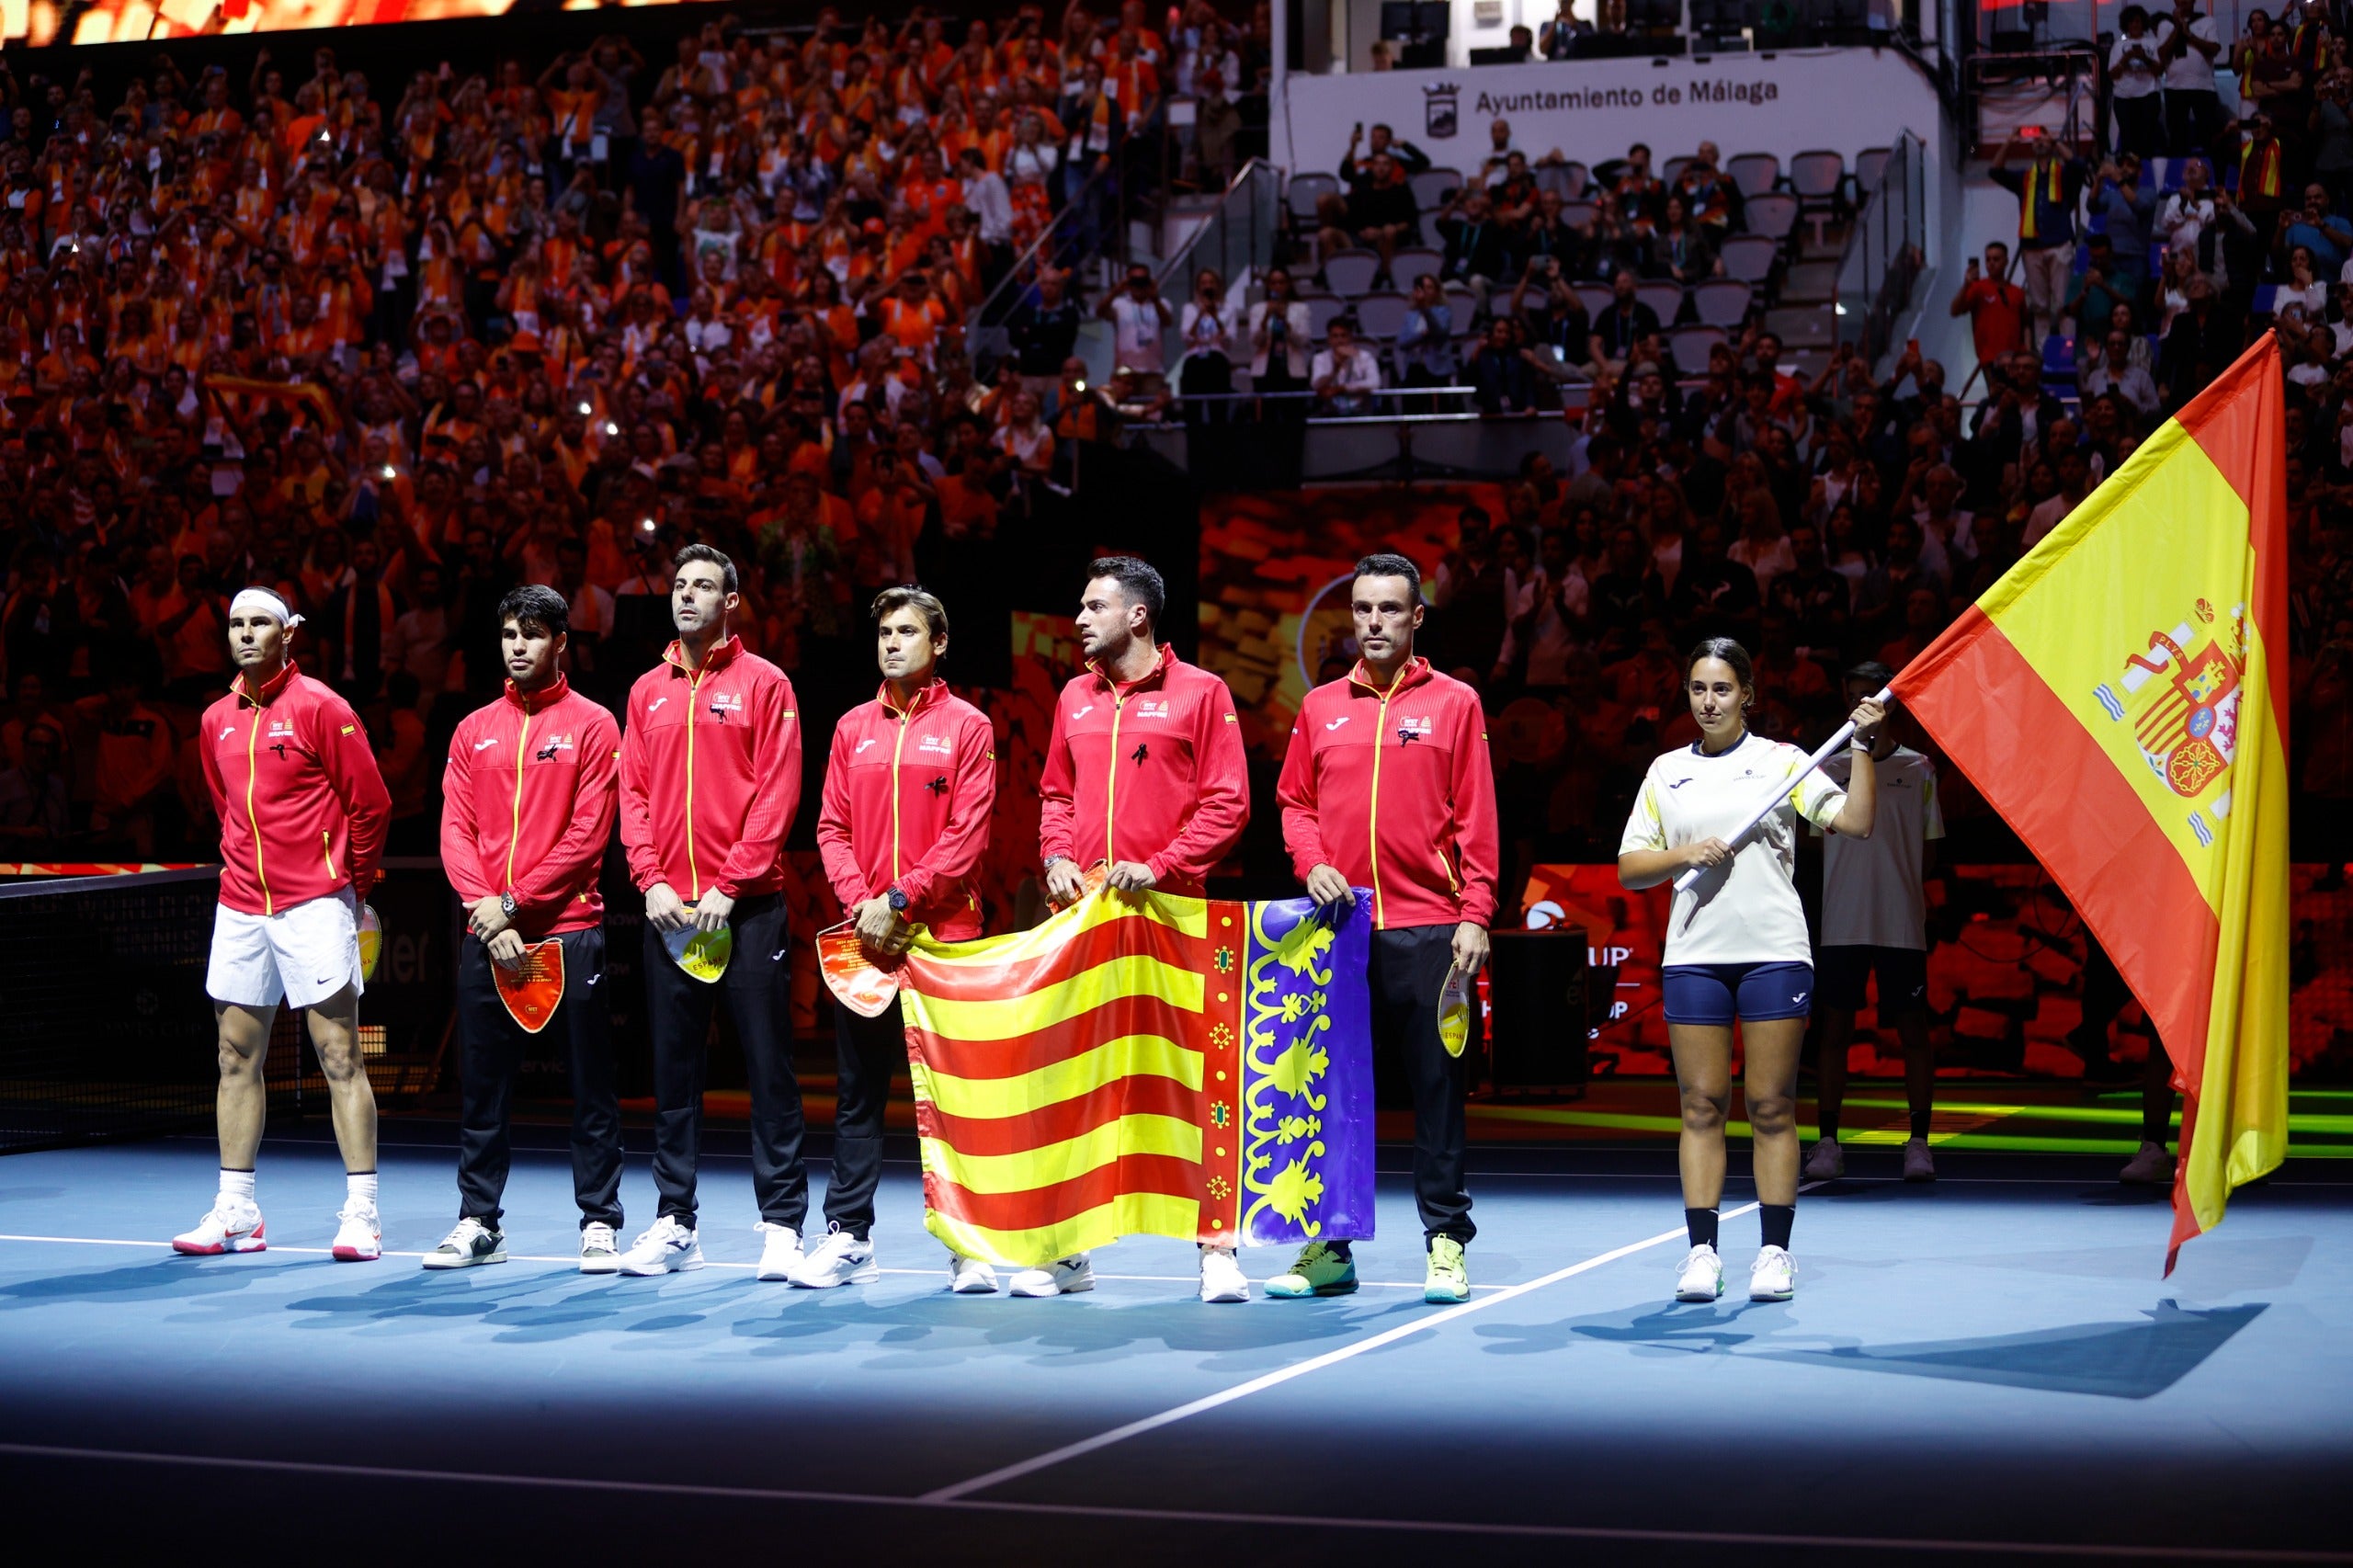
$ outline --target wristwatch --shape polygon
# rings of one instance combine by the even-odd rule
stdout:
[[[910,900],[899,888],[894,885],[887,890],[887,900],[890,909],[895,914],[902,914],[909,907]]]
[[[516,917],[518,908],[517,902],[512,891],[508,890],[501,894],[500,906],[503,916],[510,922]]]

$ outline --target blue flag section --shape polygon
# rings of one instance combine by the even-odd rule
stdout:
[[[1352,903],[1326,913],[1306,898],[1248,903],[1249,932],[1244,1009],[1240,1234],[1251,1245],[1369,1239],[1374,1235],[1374,1108],[1368,965],[1372,922],[1370,892],[1358,888]]]

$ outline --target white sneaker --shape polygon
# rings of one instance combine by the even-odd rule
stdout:
[[[1723,1290],[1722,1263],[1715,1247],[1702,1244],[1692,1247],[1679,1268],[1675,1298],[1678,1301],[1713,1302],[1720,1298]]]
[[[1789,1253],[1779,1246],[1767,1245],[1762,1247],[1752,1267],[1750,1300],[1754,1301],[1785,1301],[1793,1298],[1796,1267]]]
[[[1240,1267],[1234,1252],[1224,1248],[1202,1247],[1199,1254],[1199,1299],[1206,1303],[1246,1302],[1250,1298],[1250,1284]]]
[[[755,1278],[763,1281],[787,1281],[804,1260],[799,1233],[794,1228],[762,1221],[755,1227],[764,1237],[762,1255]]]
[[[1095,1284],[1091,1267],[1091,1254],[1083,1253],[1055,1261],[1041,1268],[1025,1269],[1015,1275],[1010,1285],[1010,1294],[1018,1297],[1042,1298],[1091,1290]]]
[[[332,1248],[332,1256],[337,1261],[371,1261],[381,1258],[381,1224],[375,1207],[348,1202],[337,1215],[339,1224]]]
[[[462,1218],[442,1243],[422,1259],[422,1267],[430,1270],[453,1269],[507,1261],[502,1232],[474,1217]]]
[[[813,1289],[830,1289],[846,1283],[867,1284],[879,1280],[880,1271],[870,1240],[860,1240],[835,1226],[814,1250],[805,1254],[788,1277],[793,1286]]]
[[[196,1227],[173,1238],[172,1246],[176,1253],[193,1256],[210,1256],[267,1250],[264,1221],[256,1206],[222,1195]]]
[[[2131,1161],[2123,1167],[2119,1179],[2127,1184],[2170,1187],[2175,1180],[2176,1160],[2160,1143],[2143,1142]]]
[[[696,1231],[680,1222],[675,1216],[664,1215],[637,1237],[631,1249],[620,1258],[619,1271],[626,1275],[644,1277],[699,1269],[706,1266]]]
[[[1803,1168],[1803,1178],[1809,1181],[1828,1181],[1844,1178],[1845,1169],[1843,1149],[1836,1138],[1825,1138],[1818,1141],[1811,1152]]]
[[[952,1293],[966,1294],[995,1293],[1000,1286],[994,1266],[983,1260],[951,1254],[951,1263],[949,1290]]]
[[[1903,1176],[1906,1182],[1931,1182],[1937,1179],[1935,1165],[1927,1139],[1915,1137],[1907,1140],[1904,1149]]]
[[[583,1227],[580,1233],[580,1254],[579,1271],[584,1274],[610,1274],[619,1271],[620,1261],[614,1227],[601,1222],[590,1222]]]

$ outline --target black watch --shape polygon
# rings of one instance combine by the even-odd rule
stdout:
[[[513,892],[509,890],[502,893],[500,904],[503,916],[510,922],[516,917],[519,907]]]
[[[909,907],[910,900],[895,884],[887,891],[887,900],[890,909],[895,914],[902,914]]]

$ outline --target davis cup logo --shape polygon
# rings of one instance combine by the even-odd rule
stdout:
[[[2235,749],[2245,638],[2244,607],[2236,607],[2219,629],[2211,605],[2201,597],[2194,608],[2198,630],[2188,622],[2149,634],[2147,651],[2126,655],[2124,671],[2115,682],[2098,687],[2094,694],[2111,721],[2131,723],[2135,745],[2149,767],[2177,795],[2193,802],[2212,795],[2203,811],[2192,810],[2188,824],[2203,846],[2214,839],[2207,814],[2218,821],[2227,815],[2231,799],[2226,778]]]
[[[1452,139],[1459,131],[1459,84],[1427,84],[1423,88],[1426,97],[1426,136],[1435,140]]]

